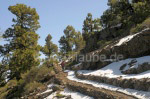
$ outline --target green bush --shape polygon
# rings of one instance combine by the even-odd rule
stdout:
[[[101,40],[97,42],[97,45],[101,47],[101,48],[106,46],[107,45],[111,43],[111,41]]]
[[[65,96],[65,95],[58,93],[56,95],[57,98],[64,98]]]
[[[24,80],[24,83],[29,83],[33,81],[35,81],[36,74],[37,74],[39,69],[37,67],[33,67],[30,71],[28,71],[25,73],[21,75],[23,80]]]
[[[143,23],[139,24],[137,24],[137,26],[131,29],[130,32],[132,34],[134,34],[141,31],[146,28],[150,28],[150,18],[147,18]]]
[[[26,73],[22,75],[22,77],[25,82],[25,83],[34,82],[32,81],[41,82],[45,79],[49,78],[50,80],[50,77],[54,75],[54,72],[52,68],[49,68],[45,66],[42,66],[38,68],[37,67],[33,67],[31,70]]]
[[[138,24],[134,29],[133,27],[130,31],[130,34],[134,34],[138,32],[143,30],[145,28],[141,25],[143,24]]]
[[[12,88],[18,85],[16,84],[18,83],[17,80],[10,80],[7,84],[7,86],[6,84],[7,88]]]
[[[5,87],[1,87],[0,90],[0,99],[5,99],[8,93],[6,85]]]
[[[0,88],[0,99],[3,99],[8,97],[10,98],[19,97],[25,95],[26,95],[35,91],[37,91],[44,90],[45,86],[46,85],[42,84],[45,80],[46,81],[50,80],[52,75],[54,75],[53,69],[51,68],[49,68],[45,66],[40,66],[42,67],[34,67],[29,71],[21,75],[22,79],[18,80],[20,81],[14,80],[10,80],[5,86]]]
[[[6,97],[8,93],[6,90],[5,92],[1,93],[0,94],[0,99],[6,99]]]
[[[43,84],[36,82],[32,82],[27,84],[26,85],[24,88],[24,94],[27,94],[32,93],[37,90],[39,90],[37,91],[45,89],[45,86]]]
[[[49,68],[53,67],[55,63],[58,63],[58,60],[55,58],[51,58],[49,59],[45,59],[43,62],[42,66],[45,66]]]
[[[142,23],[143,27],[148,28],[150,28],[150,18],[148,18]]]
[[[12,91],[13,88],[17,86],[18,83],[17,80],[10,80],[5,86],[0,88],[0,99],[6,99],[6,97],[10,91]]]
[[[42,82],[47,79],[47,80],[51,78],[55,73],[53,70],[53,67],[47,68],[49,67],[43,66],[39,68],[39,70],[36,75],[35,80],[35,81],[40,82]]]

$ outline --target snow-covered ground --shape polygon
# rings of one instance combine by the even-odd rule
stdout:
[[[75,65],[72,67],[77,67],[81,65],[83,63],[79,63]]]
[[[66,89],[63,90],[65,91],[61,91],[60,94],[67,96],[72,95],[70,96],[74,99],[94,99],[94,98],[84,95],[78,92],[71,91],[66,88]],[[56,99],[58,98],[53,98],[56,96],[57,92],[55,92],[53,93],[44,99]],[[62,99],[64,99],[63,97]]]
[[[74,99],[94,99],[94,98],[84,95],[78,92],[71,91],[66,88],[65,90],[60,93],[60,94],[67,95],[72,95],[70,96]]]
[[[72,98],[75,99],[92,99],[94,98],[81,94],[82,93],[72,91],[66,88],[65,87],[64,91],[62,91],[59,93],[66,96],[70,96],[70,94]],[[44,99],[56,99],[58,98],[54,98],[57,94],[57,92],[55,92],[53,93]],[[53,90],[49,88],[51,88],[57,84],[52,84],[48,85],[48,87],[49,89],[42,93],[45,93]],[[61,98],[64,99],[66,98]]]
[[[56,96],[56,92],[53,93],[44,99],[56,99],[54,97]]]
[[[131,35],[125,37],[121,39],[120,40],[115,46],[119,46],[123,44],[124,43],[128,42],[133,38],[139,34],[144,33],[142,32],[150,29],[148,28],[147,28],[142,31],[138,33]]]
[[[123,64],[127,64],[127,65],[125,68],[124,70],[130,69],[129,68],[130,66],[128,64],[134,59],[132,58],[131,58],[129,59],[128,59],[117,62],[112,63],[101,69],[93,71],[83,70],[78,71],[78,73],[86,75],[92,75],[99,76],[103,76],[111,78],[121,77],[125,79],[134,78],[138,79],[145,78],[150,78],[150,70],[147,71],[139,74],[134,75],[136,74],[125,75],[121,73],[120,68]],[[135,63],[134,64],[131,68],[135,68],[139,67],[137,66],[146,62],[150,63],[150,56],[146,56],[138,58],[134,58],[135,59],[138,61]]]
[[[137,66],[146,62],[150,63],[150,56],[143,56],[145,57],[136,58],[132,58],[116,62],[110,64],[103,68],[102,69],[93,71],[83,70],[78,71],[78,73],[81,73],[85,75],[90,75],[103,76],[111,78],[120,77],[121,75],[121,77],[126,79],[133,78],[139,79],[144,78],[150,78],[150,70],[139,74],[133,75],[125,75],[121,73],[120,68],[123,64],[127,64],[124,70],[126,70],[130,68],[135,68],[139,67]],[[83,83],[93,85],[94,87],[107,89],[109,90],[116,91],[124,93],[128,95],[131,95],[136,97],[140,99],[150,99],[150,92],[134,90],[135,89],[130,89],[126,88],[126,89],[119,87],[113,86],[108,84],[100,83],[88,80],[83,80],[76,78],[74,71],[71,71],[67,70],[64,72],[68,72],[68,74],[67,78],[74,81]],[[60,94],[65,95],[72,95],[70,96],[74,99],[94,99],[91,97],[87,96],[80,93],[71,91],[66,88],[65,90],[60,92]],[[46,98],[44,99],[52,99],[57,93],[55,92]],[[136,62],[134,62],[133,67],[129,66],[129,62],[130,64],[132,60],[136,60]],[[56,84],[50,84],[48,87],[50,88]],[[78,66],[81,64],[78,64],[74,66]],[[48,90],[50,91],[52,90]]]
[[[116,91],[124,93],[128,95],[131,95],[136,97],[140,99],[150,99],[150,92],[140,91],[139,91],[132,89],[127,89],[129,88],[125,89],[121,88],[122,87],[117,87],[110,85],[102,83],[95,82],[93,81],[85,80],[81,80],[75,77],[75,75],[74,71],[65,71],[68,72],[68,77],[67,78],[74,81],[83,83],[93,85],[95,87],[100,88],[104,88],[109,90]]]

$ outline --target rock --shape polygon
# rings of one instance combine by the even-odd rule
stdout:
[[[141,64],[136,68],[129,68],[128,70],[122,71],[121,72],[121,73],[126,74],[137,74],[150,70],[150,64],[148,62],[144,62],[146,63]]]
[[[134,60],[130,60],[132,61],[128,64],[130,68],[131,67],[134,66],[137,61],[136,59],[132,59]]]
[[[120,68],[120,70],[124,70],[124,69],[127,65],[128,64],[123,64]]]

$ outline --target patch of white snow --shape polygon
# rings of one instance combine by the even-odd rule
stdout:
[[[116,91],[124,93],[128,95],[134,96],[140,99],[150,99],[150,95],[149,92],[144,91],[140,91],[132,89],[128,89],[127,87],[127,89],[123,89],[123,88],[110,85],[102,83],[100,83],[88,80],[81,80],[75,77],[74,71],[68,71],[68,77],[67,78],[74,81],[83,83],[93,85],[94,87],[108,89],[109,90]]]
[[[108,65],[101,69],[93,71],[83,70],[78,71],[78,73],[80,73],[84,75],[91,75],[100,76],[104,76],[110,78],[114,78],[122,76],[122,79],[125,78],[123,79],[127,78],[125,79],[134,78],[138,79],[145,78],[150,78],[150,70],[147,71],[139,74],[134,74],[126,75],[121,73],[120,68],[123,64],[127,64],[126,68],[124,69],[128,69],[129,65],[128,65],[131,61],[132,60],[134,59],[132,58],[124,60],[118,62],[114,62]],[[139,64],[142,64],[146,62],[150,62],[150,56],[146,56],[138,58],[133,58],[137,60],[137,61],[134,65],[135,68],[138,67]]]
[[[66,88],[67,89],[63,89],[65,90],[60,93],[60,94],[67,95],[72,95],[70,96],[74,99],[94,99],[94,98],[84,95],[78,92],[70,91],[70,90]]]
[[[133,38],[139,34],[144,33],[142,32],[150,29],[148,28],[147,28],[142,31],[138,33],[131,35],[125,37],[121,39],[120,40],[115,46],[119,46],[123,44],[123,43],[127,43],[128,42]]]

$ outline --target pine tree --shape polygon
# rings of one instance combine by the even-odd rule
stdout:
[[[85,42],[81,33],[80,32],[76,32],[74,39],[75,49],[74,48],[75,52],[78,52],[84,48],[85,44]]]
[[[14,17],[13,19],[14,25],[13,23],[12,27],[7,29],[3,36],[6,41],[10,43],[4,45],[5,51],[4,49],[5,57],[7,56],[8,57],[3,59],[8,62],[9,70],[11,71],[10,78],[11,79],[15,77],[15,78],[19,80],[21,76],[20,75],[28,70],[33,66],[38,66],[39,64],[39,58],[38,60],[39,52],[40,48],[37,42],[39,37],[37,33],[36,35],[36,31],[40,26],[38,21],[39,19],[39,17],[35,9],[33,8],[31,8],[23,4],[16,4],[18,5],[11,6],[8,8],[10,12],[16,16],[16,20]]]
[[[131,19],[130,15],[131,17],[134,13],[134,12],[131,2],[128,0],[109,0],[108,2],[108,6],[110,6],[110,8],[105,11],[101,18],[103,24],[105,24],[102,26],[106,26],[106,28],[114,27],[115,26],[119,24],[123,24],[125,25],[129,23],[130,24]]]
[[[135,12],[133,18],[131,19],[135,22],[134,23],[138,24],[143,22],[145,19],[149,17],[150,13],[150,4],[149,6],[150,2],[149,0],[133,0],[133,5],[132,3],[134,11]]]
[[[92,18],[92,14],[90,13],[88,13],[88,14],[85,20],[84,20],[82,32],[83,37],[86,43],[84,50],[85,53],[93,50],[94,46],[93,48],[94,44],[95,46],[94,41],[95,43],[94,39],[96,38],[91,37],[95,35],[95,33],[100,32],[102,28],[100,21],[100,19],[99,18],[95,19]]]
[[[89,13],[88,14],[85,20],[84,19],[83,30],[82,28],[84,40],[87,41],[92,34],[94,33],[93,30],[93,20],[92,15],[93,14]]]
[[[56,54],[57,54],[58,50],[58,48],[56,44],[53,44],[52,40],[51,42],[52,38],[50,34],[49,33],[45,40],[46,42],[45,46],[42,48],[42,51],[50,60],[51,56],[52,56]]]
[[[64,31],[64,35],[60,38],[59,42],[60,44],[60,48],[61,52],[64,56],[68,56],[68,55],[73,53],[78,52],[82,49],[83,49],[84,45],[85,45],[85,41],[84,41],[82,36],[80,32],[76,32],[76,30],[71,26],[67,26],[65,30]]]
[[[54,62],[55,62],[58,60],[54,57],[57,56],[58,52],[58,48],[56,44],[52,44],[54,43],[50,40],[52,40],[52,37],[49,33],[45,40],[46,42],[45,46],[41,48],[41,50],[43,53],[43,55],[44,53],[46,57],[44,61],[42,62],[44,62],[43,65],[43,66],[52,67]]]
[[[137,26],[137,24],[141,24],[144,20],[148,18],[150,13],[150,5],[149,7],[150,1],[148,0],[109,0],[108,3],[109,9],[107,9],[101,17],[101,21],[103,28],[105,28],[110,29],[110,28],[118,26],[118,24],[121,24],[121,29],[119,29],[115,30],[115,33],[118,33],[118,36],[123,35],[129,35],[127,34],[131,31],[128,31],[133,27]],[[122,33],[124,32],[121,32],[125,30],[127,30],[126,33]],[[111,32],[110,30],[109,32]]]

